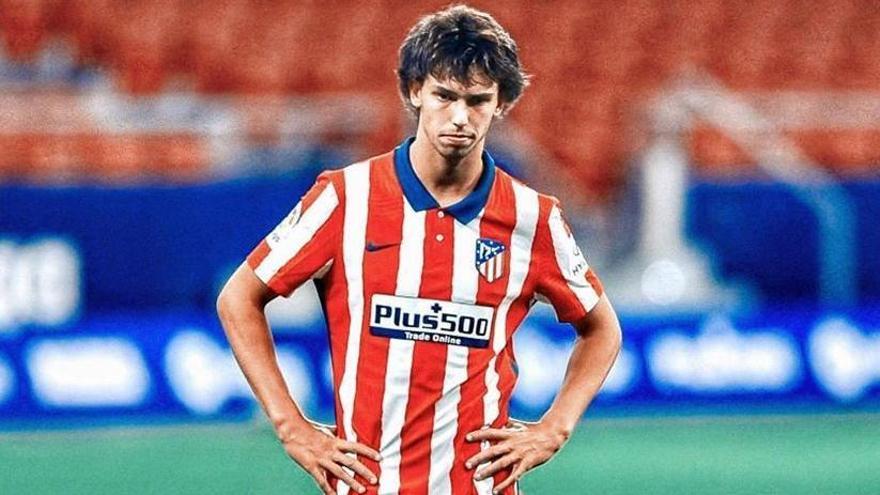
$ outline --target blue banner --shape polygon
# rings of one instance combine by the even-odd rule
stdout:
[[[625,338],[622,352],[593,408],[599,412],[623,413],[646,406],[681,410],[690,406],[793,406],[874,407],[880,404],[880,310],[839,313],[805,311],[769,312],[745,318],[716,315],[675,320],[624,320]],[[62,329],[25,327],[0,339],[0,423],[14,421],[130,419],[137,422],[154,419],[232,419],[249,417],[254,411],[253,397],[235,362],[216,319],[208,314],[99,315]],[[561,382],[574,335],[569,326],[557,324],[551,310],[539,306],[514,337],[519,379],[511,409],[516,417],[536,418],[549,406]],[[295,398],[315,419],[330,420],[333,414],[332,383],[325,327],[319,320],[303,328],[276,328],[278,360]]]

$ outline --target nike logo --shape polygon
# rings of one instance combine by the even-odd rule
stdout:
[[[365,246],[365,250],[368,252],[374,252],[390,247],[398,245],[398,243],[375,244],[368,241]]]

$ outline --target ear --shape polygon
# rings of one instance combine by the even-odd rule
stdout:
[[[422,103],[421,92],[422,87],[422,83],[417,81],[411,81],[409,85],[409,100],[412,106],[417,109],[420,109]]]
[[[503,119],[506,114],[511,107],[510,103],[503,102],[498,105],[493,113],[495,119]]]

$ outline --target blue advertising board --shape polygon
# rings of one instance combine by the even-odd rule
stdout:
[[[840,313],[808,312],[768,312],[746,318],[734,318],[720,314],[674,320],[624,320],[625,338],[621,354],[592,410],[600,413],[625,414],[646,406],[683,410],[690,406],[796,406],[869,407],[880,405],[880,310]],[[93,316],[65,329],[26,328],[0,338],[0,422],[14,420],[79,420],[121,418],[140,421],[154,419],[242,419],[254,413],[254,402],[215,318],[211,314],[174,314]],[[556,323],[552,310],[542,307],[529,316],[514,338],[519,378],[511,409],[516,417],[536,418],[549,406],[562,380],[574,335],[570,327]],[[276,329],[278,360],[294,397],[311,416],[327,421],[333,417],[332,383],[325,327],[319,318],[306,327]]]

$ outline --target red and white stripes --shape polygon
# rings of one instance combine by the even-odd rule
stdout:
[[[414,342],[408,340],[390,339],[388,345],[388,355],[386,369],[384,395],[382,399],[381,439],[379,449],[383,458],[380,464],[379,494],[397,494],[400,487],[401,437],[409,397],[411,372],[413,361]],[[397,286],[394,295],[414,297],[418,297],[422,276],[422,267],[424,260],[425,212],[415,212],[406,200],[403,200],[403,220],[400,250],[400,259],[407,261],[400,264],[397,270]]]
[[[496,359],[506,346],[509,336],[515,328],[508,328],[508,313],[512,303],[522,295],[523,288],[531,263],[533,242],[538,218],[539,206],[537,193],[512,180],[515,203],[516,221],[510,243],[510,267],[506,293],[498,308],[493,333],[492,348],[493,354],[485,374],[486,393],[483,398],[484,410],[484,426],[491,426],[500,414],[501,391],[499,387],[499,374],[496,367]],[[475,483],[478,495],[491,494],[494,486],[494,479],[490,477]],[[488,443],[484,443],[481,448],[488,448]]]
[[[435,407],[434,428],[431,440],[431,457],[428,493],[452,493],[451,472],[455,458],[455,448],[454,441],[459,429],[458,406],[461,399],[461,386],[468,378],[469,347],[459,346],[450,346],[447,351],[446,369],[441,396]],[[465,225],[456,221],[454,226],[453,268],[451,301],[471,304],[475,303],[479,286],[478,273],[474,270],[476,255],[475,247],[480,231],[481,215]]]
[[[358,438],[353,426],[354,403],[357,381],[356,373],[358,361],[360,357],[360,344],[364,310],[363,275],[363,260],[365,244],[370,176],[370,162],[362,162],[346,168],[344,172],[346,202],[342,240],[342,248],[348,299],[348,309],[350,320],[343,372],[338,391],[338,398],[343,416],[342,421],[343,431],[347,440],[356,442]],[[339,481],[337,489],[338,495],[347,495],[349,486]]]
[[[258,277],[278,292],[291,290],[308,278],[326,273],[324,287],[337,396],[337,424],[341,437],[370,445],[381,452],[382,462],[360,459],[379,475],[379,485],[369,487],[368,493],[379,495],[490,495],[499,477],[474,482],[474,470],[464,469],[464,461],[486,446],[465,443],[464,434],[481,427],[500,427],[507,418],[507,404],[517,377],[513,370],[512,336],[535,296],[544,296],[562,315],[584,315],[599,299],[601,288],[581,255],[555,203],[498,171],[488,200],[478,217],[463,223],[439,208],[416,211],[406,198],[396,177],[392,153],[327,174],[295,210],[248,258]],[[496,309],[487,348],[384,337],[370,333],[369,302],[378,294],[487,306]],[[480,266],[475,265],[480,238],[504,245],[504,250]],[[350,487],[337,480],[337,493],[347,495]]]

